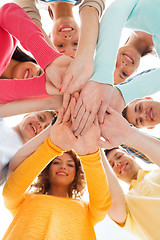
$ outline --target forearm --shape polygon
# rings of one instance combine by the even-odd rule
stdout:
[[[89,200],[90,198],[89,204],[91,216],[92,219],[94,224],[95,224],[99,221],[103,220],[108,211],[111,206],[112,202],[106,177],[101,161],[100,153],[99,151],[94,154],[84,156],[80,156],[82,165],[83,165],[83,169],[86,177],[89,194]]]
[[[93,59],[95,49],[97,41],[98,36],[99,22],[98,13],[96,9],[92,7],[88,6],[86,6],[82,8],[80,12],[81,25],[80,32],[80,36],[78,49],[76,55],[76,57],[78,57],[82,55],[91,59]]]
[[[129,127],[131,128],[129,132],[128,130],[128,134],[126,138],[125,139],[124,144],[129,145],[129,146],[134,148],[138,150],[147,156],[150,160],[151,161],[159,166],[160,166],[160,162],[159,158],[160,152],[160,140],[159,140],[136,129],[137,128]]]
[[[125,101],[126,105],[127,104],[131,101],[137,98],[142,98],[142,97],[150,95],[157,92],[158,91],[160,91],[159,77],[160,75],[160,68],[157,69],[153,70],[152,70],[149,72],[145,71],[142,75],[140,74],[133,78],[131,78],[131,81],[124,83],[121,84],[116,86],[121,92]]]
[[[101,152],[102,162],[107,176],[110,192],[112,199],[112,205],[110,209],[109,210],[108,214],[112,220],[113,219],[116,222],[120,224],[123,224],[125,221],[127,216],[126,203],[124,194],[122,189],[117,179],[105,157],[104,154],[103,150],[101,150]]]
[[[16,169],[22,162],[35,152],[38,148],[45,140],[50,134],[50,130],[51,126],[49,126],[43,131],[35,137],[28,142],[23,145],[17,152],[13,157],[9,165],[8,176],[9,177]]]
[[[26,113],[31,112],[33,112],[45,110],[52,110],[59,111],[62,105],[62,101],[63,97],[60,95],[52,95],[54,96],[50,96],[44,97],[19,100],[16,100],[11,102],[5,103],[0,103],[0,118],[3,118],[12,116]]]
[[[3,190],[3,195],[5,200],[5,204],[8,209],[12,210],[17,208],[19,204],[23,197],[24,193],[36,177],[46,166],[55,156],[60,155],[62,154],[62,150],[54,145],[50,140],[48,137],[43,144],[29,157],[23,162],[9,178],[6,183]]]

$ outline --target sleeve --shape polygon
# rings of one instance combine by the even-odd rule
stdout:
[[[18,5],[22,8],[23,8],[26,13],[28,14],[31,19],[36,19],[41,22],[41,18],[38,8],[36,6],[36,0],[13,0],[14,3]]]
[[[160,91],[160,78],[159,80],[160,74],[160,68],[156,68],[158,69],[150,69],[152,70],[145,71],[140,74],[139,74],[133,78],[132,78],[128,80],[122,84],[116,85],[116,86],[121,92],[126,103],[127,104],[133,100],[137,98],[141,98],[155,93],[159,91]]]
[[[32,21],[24,11],[17,5],[13,3],[3,5],[0,9],[0,21],[1,33],[5,33],[0,37],[8,37],[7,33],[13,35],[13,45],[15,41],[14,37],[20,40],[23,47],[31,52],[43,70],[44,70],[46,66],[52,62],[55,58],[61,55],[53,50],[46,42],[43,35],[41,31]],[[0,102],[8,102],[14,100],[30,97],[36,96],[47,95],[45,87],[45,73],[41,76],[30,79],[0,79]]]
[[[95,81],[100,83],[104,83],[113,85],[113,75],[116,63],[117,56],[121,34],[123,28],[130,14],[134,8],[138,0],[131,1],[125,0],[117,0],[111,4],[106,11],[101,21],[100,26],[99,33],[99,37],[97,45],[96,54],[94,64],[94,73],[90,80]]]
[[[97,9],[98,13],[99,13],[99,17],[103,16],[102,15],[102,13],[105,7],[105,1],[103,0],[84,0],[80,6],[79,5],[79,10],[80,12],[82,8],[86,6],[95,7],[93,8]]]
[[[25,12],[24,10],[17,5],[13,3],[9,3],[4,5],[0,8],[0,26],[12,35],[18,39],[23,47],[27,50],[31,52],[43,70],[44,70],[46,66],[50,64],[55,58],[63,54],[60,54],[52,49],[46,42],[44,37],[41,31],[33,22]]]
[[[89,209],[92,221],[94,225],[98,222],[103,220],[111,206],[112,202],[111,196],[109,191],[109,187],[107,181],[107,180],[101,161],[100,151],[99,151],[91,155],[81,156],[80,157],[81,161],[86,178],[88,188],[89,196]]]
[[[60,155],[62,154],[62,150],[56,146],[51,142],[49,136],[42,145],[29,157],[21,164],[9,178],[6,183],[3,190],[3,194],[5,205],[12,213],[15,212],[23,200],[25,194],[24,194],[27,189],[36,177],[48,164],[55,156]]]

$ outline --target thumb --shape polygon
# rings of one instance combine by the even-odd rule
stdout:
[[[63,106],[65,109],[65,111],[68,107],[70,101],[71,95],[68,93],[64,93],[63,98]]]
[[[72,80],[73,77],[71,71],[69,70],[67,70],[63,79],[61,87],[61,91],[59,91],[63,94],[65,92],[69,85]]]
[[[107,111],[106,109],[107,113],[111,114],[115,112],[115,110],[109,106],[108,105]]]

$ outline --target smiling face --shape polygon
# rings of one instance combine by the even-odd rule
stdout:
[[[141,56],[139,52],[138,52],[136,48],[126,45],[125,46],[120,48],[118,52],[117,57],[116,67],[114,73],[114,83],[117,84],[118,84],[125,81],[128,77],[136,71],[139,65]]]
[[[32,62],[21,62],[11,59],[10,63],[9,64],[6,69],[1,76],[1,78],[8,79],[23,79],[32,78],[38,76],[40,76],[43,72],[43,71],[40,67],[40,66]]]
[[[120,149],[113,149],[107,154],[107,158],[114,172],[118,178],[128,183],[129,183],[133,180],[131,179],[136,179],[138,172],[139,168],[140,169],[139,165],[135,162],[134,158],[126,152]]]
[[[78,46],[79,34],[79,28],[77,24],[72,17],[62,17],[64,18],[59,18],[56,20],[55,21],[52,30],[51,38],[53,42],[53,43],[59,52],[71,57],[74,58]]]
[[[75,179],[76,171],[75,163],[73,159],[70,154],[66,153],[62,154],[64,155],[58,156],[57,156],[51,163],[49,170],[49,181],[52,186],[56,186],[65,187],[67,186],[69,188],[74,180]]]
[[[160,103],[152,100],[153,99],[147,99],[143,98],[145,99],[137,99],[128,104],[126,111],[126,117],[128,121],[132,124],[137,127],[154,127],[155,125],[160,123]]]
[[[53,114],[51,112],[47,111],[42,111],[40,112],[29,114],[26,116],[24,118],[20,123],[19,125],[19,129],[23,139],[26,141],[28,141],[34,137],[47,127],[51,122],[53,118]]]

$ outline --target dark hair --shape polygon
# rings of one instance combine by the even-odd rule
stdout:
[[[122,115],[128,122],[127,115],[127,106],[123,109],[122,114]]]
[[[32,62],[36,64],[37,64],[36,60],[25,53],[18,47],[17,46],[12,56],[12,60],[13,59],[20,62]]]
[[[79,158],[73,150],[68,151],[64,152],[67,153],[71,156],[75,163],[76,173],[74,180],[72,183],[68,194],[70,198],[81,198],[84,192],[85,187],[86,183],[84,173],[82,169],[82,166]],[[50,188],[49,175],[49,169],[52,162],[52,160],[43,171],[39,174],[37,182],[32,184],[31,187],[32,189],[32,187],[36,188],[34,191],[35,194],[47,194]]]
[[[115,147],[111,149],[105,149],[104,152],[107,158],[108,153],[115,149],[121,149],[119,147]]]

